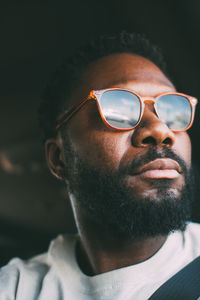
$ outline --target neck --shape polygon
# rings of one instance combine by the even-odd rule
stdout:
[[[75,213],[76,218],[76,222],[80,238],[79,243],[77,249],[77,259],[80,267],[84,273],[91,276],[99,274],[124,267],[132,265],[137,264],[146,260],[155,254],[159,250],[166,240],[166,236],[159,236],[148,238],[128,240],[124,240],[115,238],[109,233],[104,231],[96,224],[90,220],[83,216],[83,214],[76,210]]]

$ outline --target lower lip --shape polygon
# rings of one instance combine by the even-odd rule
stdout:
[[[159,179],[163,178],[170,179],[174,179],[178,177],[179,175],[179,174],[176,170],[172,169],[167,169],[163,170],[158,169],[154,170],[148,170],[141,173],[138,175],[144,178],[153,179]]]

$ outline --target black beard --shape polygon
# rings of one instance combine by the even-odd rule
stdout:
[[[160,235],[166,235],[175,230],[185,230],[187,222],[190,218],[191,212],[191,204],[193,196],[194,178],[192,169],[188,170],[184,161],[170,150],[166,147],[159,151],[155,149],[150,150],[146,155],[135,161],[126,169],[117,173],[112,172],[108,173],[98,169],[81,160],[78,155],[67,147],[66,151],[68,157],[71,157],[71,167],[67,170],[68,176],[68,184],[69,192],[73,194],[84,213],[91,222],[98,225],[98,228],[115,238],[125,241],[144,238],[153,237]],[[156,196],[143,198],[134,197],[133,188],[128,187],[124,180],[124,174],[128,172],[128,168],[135,168],[157,158],[165,158],[163,157],[172,159],[178,162],[182,169],[185,179],[185,184],[179,194],[179,197],[170,187],[170,179],[159,179],[152,181],[152,185],[157,186],[157,191]]]

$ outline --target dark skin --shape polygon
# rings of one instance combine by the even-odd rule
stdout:
[[[100,116],[95,102],[91,101],[85,105],[71,118],[66,127],[72,145],[75,152],[89,164],[97,167],[105,172],[110,170],[115,171],[127,164],[135,158],[145,154],[151,146],[159,148],[167,145],[181,158],[185,161],[186,165],[189,167],[191,163],[191,145],[189,137],[186,132],[181,132],[177,133],[173,132],[163,123],[158,118],[155,113],[151,104],[146,104],[143,117],[140,123],[135,129],[123,132],[114,130],[107,127],[103,122]],[[77,252],[79,265],[84,272],[89,275],[98,274],[112,270],[142,262],[154,255],[165,242],[167,236],[159,236],[152,238],[140,239],[124,242],[112,239],[108,232],[104,232],[95,224],[90,219],[86,212],[81,211],[76,198],[71,194],[70,196],[76,223],[80,237],[80,241]],[[123,53],[110,55],[102,58],[89,65],[83,76],[81,85],[76,90],[70,100],[72,104],[76,103],[88,95],[91,89],[97,90],[114,87],[126,88],[135,91],[140,95],[154,97],[162,93],[167,92],[175,91],[175,87],[156,65],[142,57],[130,54]],[[70,158],[64,156],[61,134],[58,133],[57,139],[49,139],[46,143],[46,152],[47,160],[50,170],[57,178],[67,180],[67,175],[64,171]],[[128,186],[132,188],[134,193],[141,198],[147,195],[154,196],[157,192],[157,186],[153,187],[149,184],[149,181],[141,176],[127,176],[125,179]],[[181,188],[184,184],[184,176],[180,173],[171,182],[171,186],[178,194]]]

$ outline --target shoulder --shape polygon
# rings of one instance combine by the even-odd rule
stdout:
[[[200,224],[196,223],[193,223],[192,222],[188,223],[188,224],[184,234],[185,244],[186,248],[190,249],[192,253],[196,256],[200,255]]]
[[[199,239],[200,235],[200,225],[199,223],[189,222],[186,229],[186,234],[188,234],[195,237],[196,235]]]
[[[20,286],[20,290],[23,291],[29,290],[31,296],[32,290],[35,294],[35,292],[40,289],[41,282],[50,268],[46,261],[46,255],[42,255],[26,261],[20,260],[22,259],[16,258],[12,259],[8,264],[0,269],[0,299],[11,299],[15,299],[13,298],[18,292]]]
[[[60,272],[64,269],[65,273],[70,267],[74,258],[74,245],[76,240],[76,236],[67,236],[60,235],[50,243],[48,252],[34,257],[28,260],[22,260],[18,258],[13,259],[5,266],[0,269],[0,300],[12,300],[16,299],[23,300],[36,300],[42,294],[43,299],[51,299],[46,295],[50,290],[55,293],[59,292],[60,276]],[[54,299],[60,298],[56,294],[55,295]],[[67,272],[71,274],[71,269]]]

